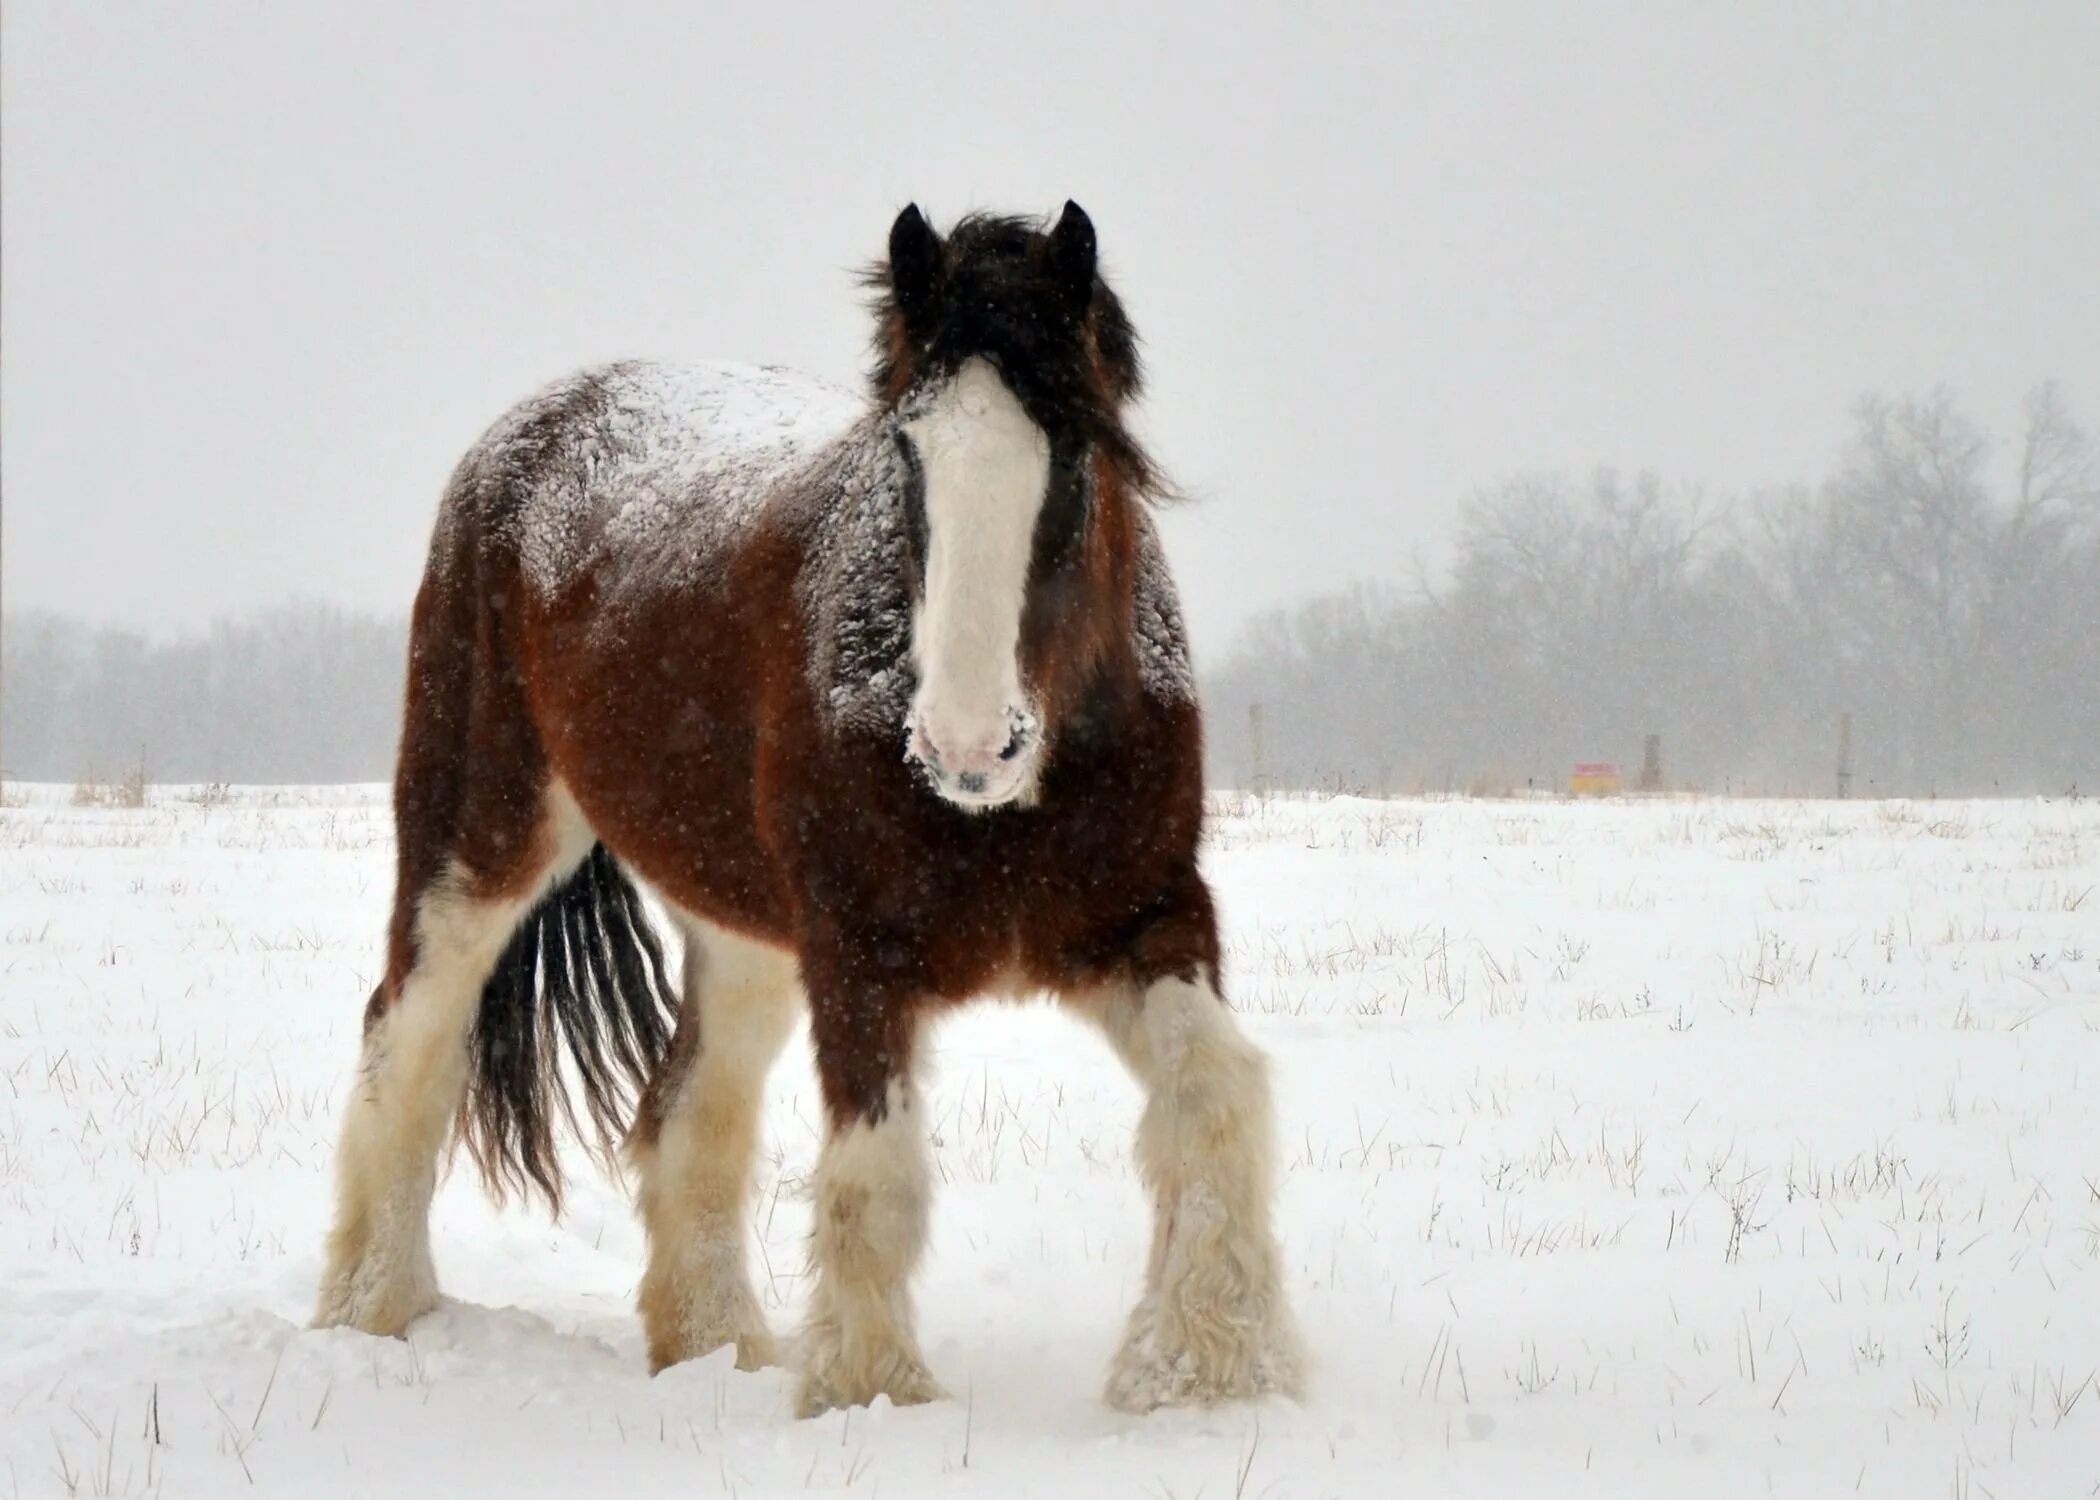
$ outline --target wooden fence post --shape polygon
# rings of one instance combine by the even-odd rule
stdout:
[[[1660,792],[1663,782],[1661,747],[1661,738],[1659,734],[1651,733],[1645,736],[1643,762],[1638,785],[1639,790],[1645,793]]]

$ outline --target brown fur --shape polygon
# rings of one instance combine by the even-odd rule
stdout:
[[[881,1084],[908,1056],[913,1011],[969,998],[1014,975],[1056,991],[1216,968],[1216,941],[1208,895],[1195,869],[1201,819],[1200,724],[1193,704],[1161,705],[1142,692],[1127,630],[1098,622],[1129,619],[1129,572],[1112,546],[1128,525],[1120,490],[1103,487],[1099,521],[1069,639],[1038,647],[1038,679],[1057,705],[1039,805],[974,817],[937,800],[887,743],[842,746],[825,730],[798,667],[803,655],[790,572],[798,560],[784,540],[759,548],[732,571],[722,608],[664,595],[638,600],[613,629],[593,631],[582,613],[526,618],[520,648],[535,665],[535,722],[549,761],[600,837],[643,878],[681,908],[800,954],[828,1101],[839,1118],[880,1107]],[[692,647],[675,655],[629,653],[607,643],[681,639]],[[634,722],[642,704],[679,704],[669,721]],[[683,628],[696,615],[712,622],[703,638]]]

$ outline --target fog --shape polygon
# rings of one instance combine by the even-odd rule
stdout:
[[[2100,451],[2049,385],[2030,394],[2021,423],[1997,445],[1944,390],[1921,398],[1862,398],[1842,457],[1822,481],[1724,501],[1649,473],[1517,474],[1464,505],[1454,561],[1447,574],[1328,596],[1258,619],[1211,681],[1212,759],[1231,783],[1394,793],[1559,790],[1576,764],[1616,765],[1626,787],[1800,795],[2072,794],[2100,785]],[[1993,450],[2014,452],[2013,479],[1997,488],[1986,478]]]
[[[1686,778],[1820,782],[1841,711],[1858,714],[1862,758],[1907,787],[2064,780],[2090,752],[2091,638],[2071,602],[2090,573],[2089,488],[2074,474],[2050,502],[2046,567],[2017,520],[2029,395],[2051,380],[2067,433],[2100,414],[2100,114],[2091,92],[2100,10],[2072,1],[2010,8],[1326,7],[1180,17],[1103,4],[1009,10],[825,5],[759,16],[695,6],[7,6],[0,55],[0,485],[4,485],[5,751],[11,773],[62,777],[136,750],[184,778],[382,775],[398,674],[398,636],[443,478],[465,444],[512,399],[580,363],[629,354],[769,360],[856,380],[867,326],[851,276],[911,198],[944,224],[965,210],[1086,204],[1150,358],[1146,436],[1192,498],[1163,522],[1213,702],[1220,770],[1246,776],[1245,705],[1267,698],[1276,776],[1406,783],[1559,777],[1568,757],[1626,759],[1655,731]],[[1519,494],[1588,586],[1600,468],[1690,537],[1672,606],[1738,626],[1724,647],[1616,599],[1627,628],[1529,619],[1580,663],[1425,629],[1431,613],[1504,597],[1486,518]],[[1875,505],[1849,493],[1868,399],[1967,423],[1955,552],[1994,601],[1987,652],[1965,602],[1928,651],[1896,606],[1917,576],[1875,550]],[[303,728],[260,730],[269,672],[189,692],[210,651],[339,627],[380,664],[285,706]],[[1407,672],[1374,649],[1314,663],[1340,704],[1288,703],[1265,673],[1298,671],[1314,598],[1358,601],[1365,639],[1406,640]],[[2026,673],[2020,693],[1952,708],[1946,672]],[[1737,704],[1664,723],[1654,683],[1685,707],[1730,680]]]

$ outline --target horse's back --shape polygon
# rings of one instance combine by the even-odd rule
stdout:
[[[471,509],[480,536],[516,558],[528,596],[551,602],[582,582],[599,589],[690,583],[694,574],[717,568],[798,469],[866,412],[864,398],[838,387],[779,367],[716,363],[676,364],[629,360],[586,370],[534,393],[500,418],[470,451],[446,501],[446,510]],[[458,516],[441,517],[440,532]]]

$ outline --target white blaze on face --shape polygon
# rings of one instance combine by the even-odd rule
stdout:
[[[919,680],[912,718],[913,749],[928,764],[943,795],[969,806],[992,806],[1021,795],[1033,774],[1032,753],[1001,757],[1022,727],[1024,744],[1033,742],[1033,708],[1025,699],[1018,660],[1021,626],[1037,521],[1050,475],[1048,441],[991,365],[974,357],[905,425],[923,475],[927,541],[924,588],[914,619],[913,654]]]

